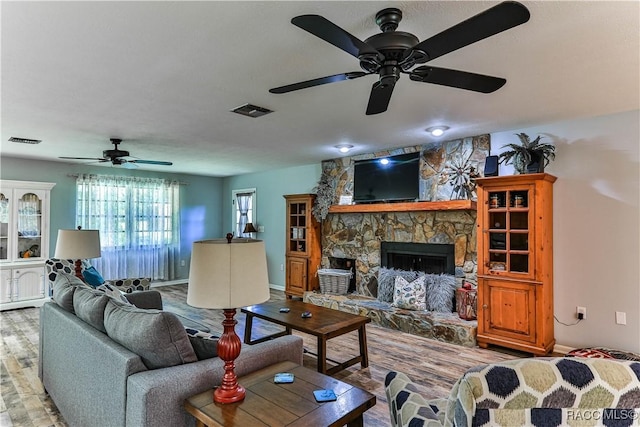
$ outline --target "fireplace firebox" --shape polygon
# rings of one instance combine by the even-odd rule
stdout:
[[[451,244],[416,243],[404,242],[391,242],[381,241],[380,264],[383,267],[406,270],[420,271],[431,274],[455,274],[455,246]]]

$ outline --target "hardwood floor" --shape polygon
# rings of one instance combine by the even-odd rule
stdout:
[[[475,365],[528,356],[527,354],[494,348],[490,349],[468,348],[436,341],[368,324],[367,333],[369,356],[369,367],[363,369],[357,364],[336,374],[336,378],[376,394],[377,404],[365,413],[364,421],[366,426],[389,426],[390,422],[384,388],[384,377],[391,369],[404,372],[417,383],[417,387],[426,398],[446,397],[452,385],[462,373]],[[39,309],[26,308],[0,312],[0,328],[2,335],[0,346],[0,425],[25,427],[36,426],[67,426],[55,406],[45,393],[37,375]],[[197,309],[186,305],[186,284],[154,288],[162,293],[165,311],[174,312],[207,326],[216,334],[222,334],[222,310]],[[327,347],[327,358],[342,361],[359,354],[357,331],[329,340]],[[280,331],[281,327],[255,318],[253,325],[253,338]],[[314,337],[293,331],[304,339],[305,349],[315,352],[316,341]],[[245,316],[238,309],[236,330],[241,339],[244,333]],[[316,369],[316,358],[309,354],[304,355],[304,366]],[[270,300],[284,300],[284,292],[272,290]]]

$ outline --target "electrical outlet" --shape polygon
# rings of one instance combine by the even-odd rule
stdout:
[[[626,325],[626,312],[616,312],[616,324],[622,325]]]
[[[284,264],[280,264],[280,271],[284,271]]]
[[[578,306],[576,309],[576,314],[577,318],[582,320],[586,319],[586,307],[582,307]]]
[[[186,263],[185,260],[181,260],[180,264],[182,268],[183,267],[187,264]]]

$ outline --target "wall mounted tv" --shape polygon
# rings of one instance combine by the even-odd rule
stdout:
[[[354,161],[354,191],[353,202],[358,203],[391,202],[415,200],[419,198],[419,178],[420,152]]]

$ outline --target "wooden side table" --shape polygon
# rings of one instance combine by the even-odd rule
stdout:
[[[363,413],[376,404],[376,397],[368,392],[328,376],[303,367],[292,362],[282,362],[262,369],[240,378],[239,382],[246,390],[246,399],[241,402],[222,405],[213,402],[213,389],[185,399],[185,410],[196,418],[198,427],[233,426],[270,426],[274,427],[285,426],[297,427],[324,426],[336,427],[340,426],[363,427]],[[314,400],[313,391],[320,389],[333,389],[338,398],[336,401],[319,403]],[[295,376],[294,382],[289,384],[275,384],[273,380],[274,375],[280,372],[292,372]]]

